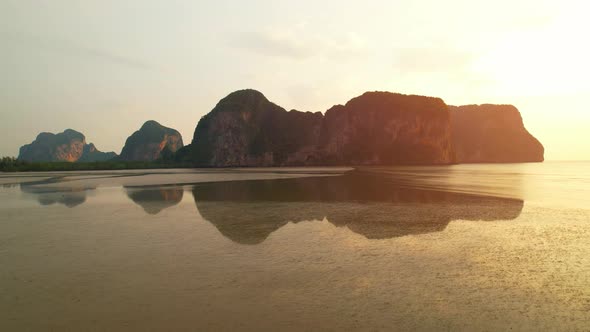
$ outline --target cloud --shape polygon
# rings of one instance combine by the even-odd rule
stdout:
[[[400,48],[395,50],[394,55],[394,66],[402,73],[408,73],[412,74],[421,73],[455,73],[468,71],[476,58],[474,54],[454,49],[436,48]]]
[[[80,43],[52,37],[50,38],[37,36],[26,34],[13,34],[13,40],[18,44],[28,47],[75,57],[86,59],[91,59],[110,64],[136,69],[148,70],[154,68],[154,66],[139,59],[122,55],[103,49],[84,45]]]
[[[83,57],[87,57],[94,58],[98,60],[117,65],[124,66],[137,69],[153,69],[153,66],[147,63],[142,61],[135,58],[124,56],[107,51],[96,48],[87,47],[82,45],[71,44],[61,49],[73,55],[78,55]]]
[[[309,41],[305,42],[289,35],[282,35],[278,33],[268,32],[249,32],[236,36],[232,42],[233,46],[244,49],[259,54],[269,56],[284,57],[296,59],[303,59],[317,54],[317,50],[313,44]]]
[[[393,69],[397,74],[395,78],[396,85],[403,81],[403,86],[411,91],[423,94],[444,96],[447,100],[467,100],[472,96],[489,95],[498,82],[487,73],[479,70],[477,66],[480,54],[470,51],[465,51],[451,46],[447,47],[434,47],[419,48],[399,48],[394,50],[392,65]]]
[[[364,53],[365,46],[361,39],[354,32],[339,32],[336,34],[319,34],[312,29],[307,22],[301,22],[289,27],[275,27],[257,31],[251,31],[234,35],[230,42],[231,46],[243,49],[260,55],[301,60],[313,57],[337,58],[344,59],[358,56]]]

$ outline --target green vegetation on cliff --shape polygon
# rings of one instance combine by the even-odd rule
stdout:
[[[3,157],[1,158],[0,159],[0,171],[8,172],[12,172],[17,171],[24,166],[31,163],[21,160],[20,160],[14,157]]]

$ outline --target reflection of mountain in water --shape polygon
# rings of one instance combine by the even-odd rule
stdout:
[[[76,188],[60,189],[41,187],[25,184],[20,184],[21,191],[27,194],[30,194],[35,197],[38,202],[42,205],[62,204],[70,208],[78,206],[86,201],[86,191],[94,188]]]
[[[163,210],[177,204],[182,200],[183,194],[183,187],[160,188],[147,188],[149,189],[132,187],[126,187],[126,192],[129,198],[144,209],[144,211],[150,214],[157,214]]]
[[[374,174],[354,171],[342,176],[206,183],[196,185],[193,190],[194,199],[201,215],[215,226],[223,235],[236,242],[244,244],[255,244],[263,242],[271,233],[289,222],[326,219],[335,226],[346,226],[352,231],[371,239],[380,239],[442,231],[450,221],[459,219],[470,220],[511,220],[519,216],[523,206],[523,200],[489,197],[412,188],[401,186],[393,179]]]

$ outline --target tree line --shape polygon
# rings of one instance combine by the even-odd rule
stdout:
[[[195,166],[188,163],[180,163],[167,160],[148,161],[110,161],[88,162],[31,162],[18,159],[14,157],[5,157],[0,158],[0,171],[5,172],[24,172],[47,171],[65,171],[88,170],[115,170],[138,169],[174,168],[191,168]]]

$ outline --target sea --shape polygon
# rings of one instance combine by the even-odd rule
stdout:
[[[590,162],[546,162],[542,163],[377,167],[192,169],[29,173],[0,173],[0,331],[411,331],[590,331]]]

